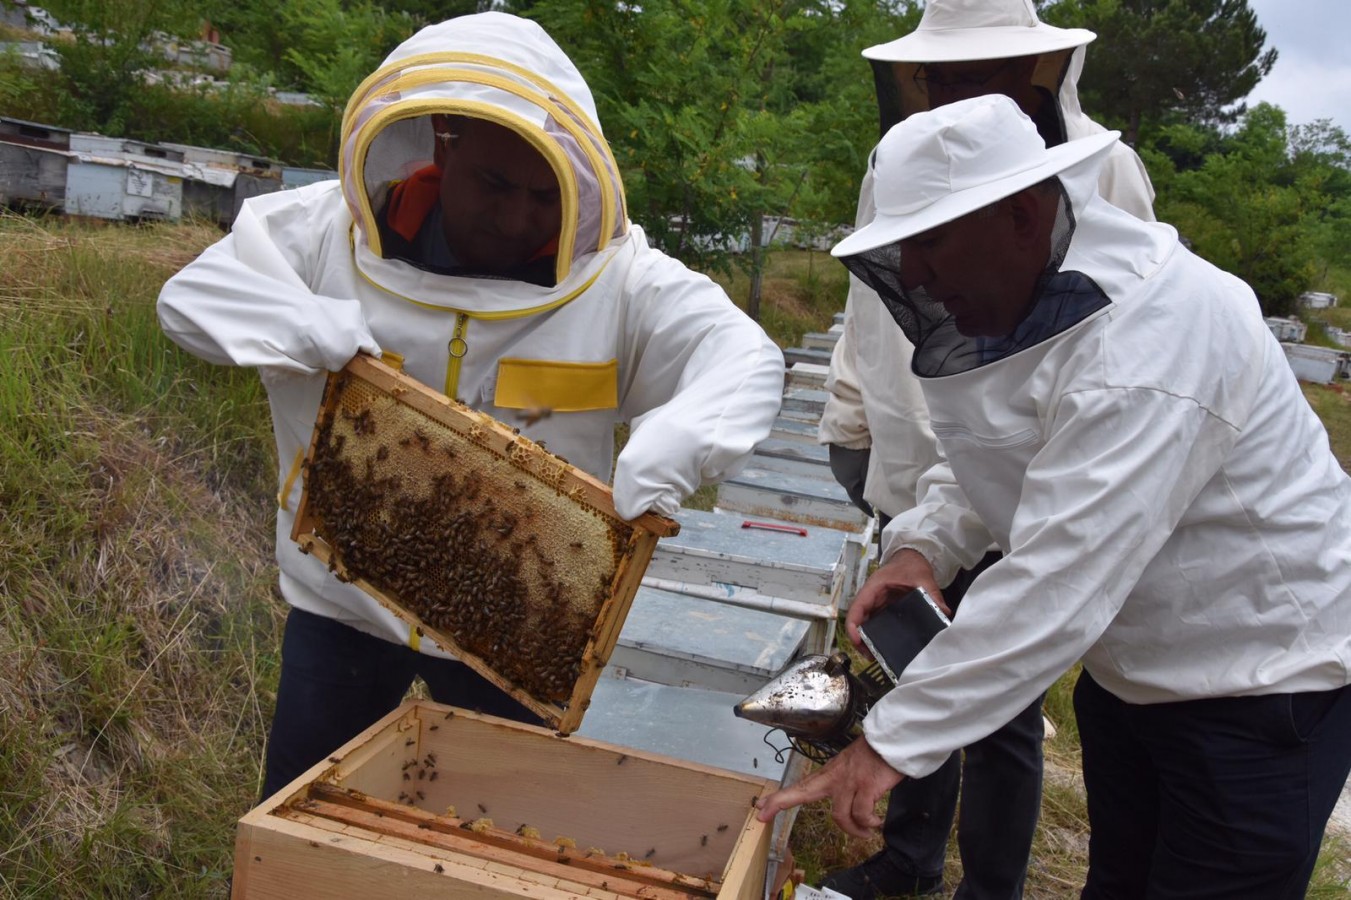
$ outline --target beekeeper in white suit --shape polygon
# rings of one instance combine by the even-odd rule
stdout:
[[[398,47],[352,96],[343,118],[339,179],[248,201],[229,235],[172,278],[159,296],[159,316],[166,334],[187,350],[214,363],[258,367],[269,392],[281,469],[277,538],[282,593],[290,604],[276,716],[269,744],[265,794],[276,790],[398,704],[416,673],[424,676],[437,700],[522,718],[527,711],[466,667],[441,655],[364,592],[336,580],[321,562],[299,552],[288,536],[301,490],[300,463],[312,430],[326,375],[362,351],[399,362],[408,374],[510,424],[596,477],[610,480],[615,423],[631,422],[631,434],[613,469],[614,501],[621,516],[673,512],[691,491],[734,473],[768,432],[780,404],[784,364],[778,347],[712,282],[650,246],[626,216],[624,190],[588,88],[571,61],[537,24],[506,14],[483,13],[428,26]]]
[[[858,865],[829,874],[823,884],[859,900],[906,894],[941,893],[948,835],[961,796],[957,844],[964,864],[958,900],[1015,900],[1020,897],[1040,807],[1043,727],[1039,699],[990,737],[954,756],[927,779],[904,781],[890,797],[881,850]],[[1001,93],[1013,98],[1031,118],[1048,146],[1101,134],[1106,130],[1082,113],[1076,89],[1092,31],[1059,28],[1040,21],[1030,0],[929,0],[917,29],[897,39],[865,50],[874,78],[882,133],[912,114],[974,96]],[[909,370],[912,346],[871,289],[851,276],[842,333],[833,351],[827,382],[828,397],[817,438],[828,446],[834,475],[861,508],[877,513],[882,524],[915,505],[918,477],[940,457],[918,383]],[[1104,199],[1150,222],[1154,191],[1140,158],[1119,141],[1110,148],[1097,184]],[[956,610],[971,579],[998,554],[994,553],[945,587],[948,604]],[[861,228],[874,218],[872,171],[863,176],[855,223]]]
[[[872,804],[901,778],[925,776],[954,751],[992,732],[1080,660],[1084,669],[1074,692],[1091,831],[1087,897],[1302,897],[1324,830],[1351,764],[1351,486],[1247,285],[1184,250],[1171,226],[1141,221],[1103,201],[1094,188],[1114,133],[1045,148],[1032,122],[1007,97],[987,95],[916,115],[890,130],[874,156],[876,218],[831,251],[878,294],[916,346],[913,364],[946,459],[923,477],[918,506],[892,520],[884,535],[883,563],[861,590],[847,617],[852,638],[889,588],[936,587],[994,544],[1006,554],[971,585],[963,613],[927,646],[865,720],[864,737],[799,785],[767,798],[763,818],[787,806],[829,795],[837,823],[860,834],[879,823]]]

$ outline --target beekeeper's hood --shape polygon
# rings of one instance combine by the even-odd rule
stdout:
[[[1107,132],[1047,148],[1032,122],[1009,97],[987,94],[914,115],[887,132],[872,157],[876,213],[872,221],[831,249],[852,272],[877,293],[916,348],[911,366],[920,376],[945,376],[984,366],[1051,338],[1106,307],[1117,290],[1113,266],[1103,261],[1116,252],[1134,252],[1156,238],[1138,233],[1139,221],[1096,198],[1098,171],[1119,134]],[[963,335],[942,303],[928,296],[922,287],[901,283],[902,241],[982,209],[1023,190],[1048,181],[1060,194],[1049,255],[1033,293],[1036,302],[1011,334],[992,337]],[[1096,199],[1096,236],[1071,254],[1077,216]],[[1144,265],[1124,270],[1142,273]]]
[[[365,243],[375,256],[385,256],[375,218],[382,211],[392,183],[406,178],[432,163],[434,135],[429,117],[434,114],[457,115],[485,119],[518,133],[548,161],[560,184],[561,226],[557,244],[556,283],[564,282],[577,263],[626,233],[627,221],[623,188],[613,156],[599,125],[592,95],[579,71],[541,27],[530,21],[502,13],[491,12],[454,18],[422,29],[394,50],[381,66],[354,91],[343,116],[339,170],[345,199],[357,224],[356,240]]]
[[[1076,135],[1076,129],[1065,121],[1081,115],[1076,83],[1083,66],[1084,47],[1097,37],[1091,30],[1053,27],[1039,20],[1032,0],[928,0],[918,28],[901,38],[865,49],[863,55],[873,67],[882,135],[910,115],[932,108],[926,85],[915,77],[925,64],[1004,59],[1028,56],[1038,57],[1031,83],[1053,101],[1046,120],[1037,121],[1048,144],[1054,146]]]

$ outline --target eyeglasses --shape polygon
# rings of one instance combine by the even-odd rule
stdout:
[[[1006,60],[987,72],[953,71],[934,66],[919,66],[912,77],[914,84],[921,90],[926,91],[932,88],[943,89],[980,89],[1010,66],[1011,60]]]

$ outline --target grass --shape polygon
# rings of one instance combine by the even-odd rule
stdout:
[[[178,352],[161,336],[152,311],[158,285],[219,234],[211,229],[99,227],[8,217],[0,219],[0,309],[6,322],[0,333],[0,894],[9,897],[222,897],[232,862],[233,819],[255,799],[275,673],[281,606],[273,597],[270,546],[271,443],[266,400],[254,373],[213,369]]]
[[[0,216],[0,682],[0,897],[223,897],[231,869],[234,823],[255,801],[260,788],[263,746],[274,700],[283,605],[276,595],[271,512],[276,472],[266,398],[254,372],[210,366],[180,352],[161,335],[152,308],[161,282],[219,235],[213,228],[192,226],[100,226]],[[1072,897],[1082,876],[1086,831],[1073,726],[1062,682],[1052,692],[1046,708],[1061,734],[1048,744],[1049,772],[1028,897]],[[792,347],[806,332],[825,330],[844,300],[845,271],[825,255],[793,251],[773,255],[763,285],[762,320],[779,343]],[[876,845],[845,838],[819,806],[803,812],[794,831],[794,854],[812,875],[865,857]],[[1351,409],[1337,390],[1310,387],[1305,392],[1324,418],[1344,463],[1351,454]],[[1314,896],[1344,896],[1346,844],[1327,844]],[[722,281],[744,306],[748,280],[740,274]],[[710,507],[714,493],[705,489],[694,502]],[[948,881],[956,884],[955,851]]]

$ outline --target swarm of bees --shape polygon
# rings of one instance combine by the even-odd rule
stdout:
[[[609,598],[632,529],[625,523],[576,502],[559,490],[557,458],[542,475],[523,467],[510,446],[506,457],[485,447],[481,435],[461,434],[355,379],[341,384],[331,413],[321,420],[306,468],[306,508],[330,554],[330,568],[345,580],[362,579],[464,650],[484,660],[500,675],[540,700],[567,701],[580,674],[583,656],[601,608]]]

